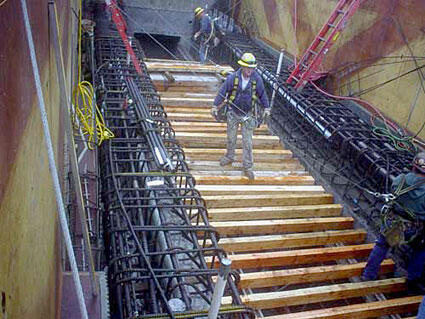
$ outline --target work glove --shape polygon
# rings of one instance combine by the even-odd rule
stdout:
[[[270,108],[266,108],[264,111],[263,115],[264,119],[264,120],[268,120],[269,119],[271,115],[271,111]]]
[[[218,112],[218,108],[217,106],[213,106],[211,110],[211,114],[215,119],[217,116]]]
[[[197,33],[195,33],[193,37],[195,41],[197,40],[200,34],[198,31]]]

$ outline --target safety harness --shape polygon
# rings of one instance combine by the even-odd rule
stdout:
[[[235,101],[237,91],[239,84],[239,77],[237,76],[235,76],[232,90],[229,98],[230,104],[233,104],[234,99]],[[254,109],[255,111],[257,98],[256,91],[256,80],[251,80],[251,84],[252,100],[252,109]]]
[[[381,221],[384,235],[388,244],[392,247],[398,246],[402,244],[410,243],[417,238],[423,227],[422,223],[420,223],[416,215],[397,201],[399,197],[425,184],[425,179],[408,187],[404,188],[405,182],[405,176],[403,176],[400,183],[392,195],[392,196],[386,198],[386,203],[381,210]],[[405,240],[404,235],[405,230],[409,228],[415,229],[416,234],[411,237],[408,241]]]

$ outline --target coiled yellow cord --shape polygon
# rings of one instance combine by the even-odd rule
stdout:
[[[87,137],[87,145],[89,149],[94,149],[96,145],[100,146],[103,141],[114,137],[114,135],[106,126],[102,115],[97,105],[95,106],[96,112],[96,117],[93,116],[93,103],[94,89],[90,82],[86,81],[83,81],[78,83],[77,87],[73,91],[73,103],[75,107],[75,111],[73,121],[75,125],[79,122],[79,128],[81,128],[83,135]]]
[[[100,146],[103,141],[114,138],[113,132],[106,127],[102,114],[97,105],[95,105],[96,115],[93,114],[94,90],[92,84],[87,81],[80,81],[81,77],[81,40],[82,32],[81,28],[82,22],[82,1],[80,1],[79,30],[79,41],[78,64],[78,83],[73,91],[72,100],[74,107],[73,122],[77,129],[81,129],[84,136],[87,136],[87,147],[92,150],[96,147],[96,145]]]

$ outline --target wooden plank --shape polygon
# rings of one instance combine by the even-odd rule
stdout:
[[[246,195],[248,196],[237,195],[203,196],[208,208],[215,208],[244,207],[249,206],[256,207],[269,206],[267,207],[276,206],[285,206],[323,204],[330,204],[334,201],[332,195],[328,194],[311,194],[305,195],[301,194],[291,195]]]
[[[318,232],[313,232],[278,235],[256,236],[245,237],[225,238],[220,239],[219,244],[220,247],[228,252],[242,252],[268,250],[296,248],[319,246],[330,244],[340,243],[351,244],[363,242],[366,237],[366,232],[363,230],[354,230],[341,230]],[[211,245],[210,241],[206,241],[205,245]],[[204,244],[204,243],[201,239],[199,244]]]
[[[227,135],[224,133],[221,134],[217,133],[204,133],[182,132],[176,132],[176,138],[181,145],[181,146],[185,147],[187,146],[192,148],[196,147],[209,148],[225,148],[227,144]],[[281,148],[280,142],[278,136],[260,135],[254,135],[252,141],[254,148],[258,148],[262,149],[267,148],[273,148],[271,149]],[[237,143],[237,147],[240,148],[242,147],[242,139],[241,135],[238,135]],[[205,116],[203,115],[196,115],[199,116]]]
[[[338,247],[331,247],[295,250],[287,251],[274,252],[241,254],[228,256],[232,261],[232,269],[255,269],[263,267],[281,266],[290,265],[311,264],[328,261],[334,261],[343,259],[360,258],[367,257],[375,244],[362,244],[360,245],[350,245]],[[212,261],[212,257],[206,256],[205,260],[208,265],[211,265]],[[215,266],[218,265],[217,260],[215,260]]]
[[[410,297],[406,297],[381,301],[357,304],[345,306],[301,312],[265,317],[263,319],[354,319],[352,318],[361,319],[380,317],[386,315],[410,313],[411,312],[416,312],[422,300],[423,296],[414,296]]]
[[[297,248],[319,246],[330,244],[341,243],[349,244],[360,243],[364,241],[366,237],[366,232],[363,230],[338,230],[334,231],[313,232],[279,235],[257,236],[246,237],[224,238],[220,239],[219,246],[227,252],[242,252],[266,250],[277,249]]]
[[[314,185],[315,181],[312,176],[293,176],[271,177],[256,176],[255,180],[250,180],[244,176],[206,176],[194,175],[197,185],[215,185],[219,184],[234,185]]]
[[[194,114],[181,112],[179,113],[173,112],[175,113],[171,113],[167,114],[167,118],[171,121],[184,121],[203,122],[215,122],[215,119],[209,114]]]
[[[341,204],[326,204],[324,205],[289,206],[265,207],[253,207],[233,208],[211,209],[208,210],[208,216],[211,221],[227,221],[250,220],[274,219],[295,218],[322,217],[340,216],[342,208]]]
[[[212,65],[195,63],[182,63],[159,61],[146,61],[145,63],[147,67],[149,72],[166,72],[166,71],[179,73],[183,72],[194,73],[218,73],[222,71],[233,72],[233,70],[230,66]]]
[[[279,161],[288,159],[292,159],[292,152],[288,150],[278,149],[254,149],[253,154],[254,162],[260,162]],[[189,158],[192,158],[202,160],[219,160],[224,154],[225,150],[218,148],[184,148],[185,155]],[[240,162],[242,159],[242,149],[240,148],[235,150],[235,160]],[[215,123],[203,123],[206,125]]]
[[[171,121],[171,125],[176,131],[187,132],[211,133],[226,133],[227,127],[227,123],[209,122],[196,122],[186,121],[188,122],[182,121]],[[267,126],[262,125],[258,128],[256,128],[254,134],[266,134],[270,135]],[[220,154],[222,155],[224,149],[220,149]],[[169,116],[172,116],[172,112],[168,112]],[[238,132],[241,133],[241,129],[239,126]]]
[[[211,117],[210,110],[210,108],[206,108],[192,107],[178,106],[180,107],[165,107],[165,109],[167,113],[168,116],[172,116],[174,112],[175,113],[185,113],[193,115],[204,114],[206,114]]]
[[[367,262],[362,262],[358,263],[344,265],[340,264],[336,265],[312,267],[290,269],[260,272],[244,273],[240,274],[239,289],[253,288],[260,288],[278,286],[282,286],[292,284],[304,284],[316,282],[336,280],[360,276]],[[382,262],[379,274],[390,273],[394,271],[395,265],[391,259],[387,259]]]
[[[192,161],[188,160],[186,161],[191,170],[201,170],[205,171],[210,170],[214,171],[218,170],[227,171],[239,170],[243,170],[243,166],[241,162],[236,162],[236,161],[229,165],[224,166],[220,166],[219,161]],[[253,170],[256,171],[268,170],[269,171],[279,171],[303,169],[303,168],[299,162],[287,160],[282,162],[276,163],[266,163],[262,162],[254,163]]]
[[[401,291],[405,289],[406,278],[393,278],[389,279],[354,283],[348,283],[308,288],[266,293],[256,293],[240,297],[246,306],[258,309],[267,309],[305,304],[310,304],[320,302],[330,301],[363,296],[368,294],[377,293],[389,293]],[[232,297],[225,297],[221,300],[223,305],[230,305],[232,301]]]
[[[324,190],[322,186],[312,185],[292,185],[288,186],[266,185],[224,185],[197,185],[196,189],[201,192],[202,195],[224,195],[233,194],[231,195],[242,194],[246,195],[253,194],[270,194],[274,193],[285,194],[294,194],[298,193],[311,194],[324,193]],[[259,169],[258,167],[254,166],[254,169]]]
[[[221,236],[225,235],[228,236],[241,235],[256,234],[279,233],[304,232],[317,231],[348,229],[353,227],[354,219],[351,217],[326,217],[324,218],[305,218],[274,220],[233,221],[225,222],[211,222],[210,225],[214,227],[219,232]]]
[[[255,171],[255,177],[274,177],[295,176],[309,176],[309,173],[304,170],[289,170],[285,171]],[[242,170],[234,170],[230,171],[218,170],[210,170],[206,171],[200,170],[191,170],[191,174],[195,176],[214,176],[218,177],[223,176],[230,176],[239,177],[244,176]]]

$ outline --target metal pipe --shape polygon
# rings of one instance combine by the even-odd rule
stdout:
[[[281,71],[282,63],[283,62],[284,50],[282,49],[280,53],[278,64],[276,72],[276,81],[277,81],[279,75]],[[272,109],[274,104],[275,97],[277,88],[278,88],[278,84],[276,82],[273,86],[273,90],[270,105],[270,109]]]
[[[231,264],[231,260],[227,258],[223,258],[220,265],[219,274],[217,278],[217,283],[216,283],[214,291],[210,309],[208,315],[208,319],[216,319],[220,308],[221,302],[226,284],[228,275],[230,271]]]

